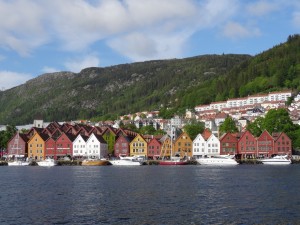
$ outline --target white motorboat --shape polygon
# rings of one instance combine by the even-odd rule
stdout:
[[[53,159],[49,158],[46,159],[41,161],[39,161],[36,163],[40,166],[48,167],[55,166],[57,165],[57,161]]]
[[[219,156],[214,156],[199,158],[195,160],[201,165],[215,165],[219,166],[232,165],[238,165],[238,163],[235,159],[230,156],[229,156],[217,155]]]
[[[292,163],[291,159],[290,158],[289,160],[287,155],[281,156],[283,155],[276,155],[278,156],[273,156],[275,157],[260,160],[263,164],[270,165],[288,165]]]
[[[113,165],[122,166],[139,166],[143,164],[143,159],[141,159],[137,157],[121,156],[118,157],[121,159],[112,160],[108,161]]]
[[[27,161],[16,160],[14,161],[8,162],[8,166],[28,166],[29,164],[29,162]]]

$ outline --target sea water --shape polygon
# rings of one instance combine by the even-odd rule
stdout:
[[[48,168],[40,167],[0,167],[1,190],[0,195],[0,224],[12,224],[16,225],[33,224],[187,224],[300,224],[300,165],[293,164],[284,166],[245,165],[218,167],[196,165],[180,166],[140,166],[128,167],[106,166],[98,167],[68,166],[60,166]]]

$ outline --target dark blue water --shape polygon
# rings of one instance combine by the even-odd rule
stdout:
[[[0,201],[0,224],[125,224],[300,224],[300,165],[278,166],[254,165],[241,165],[234,167],[225,168],[196,166],[152,166],[130,167],[82,167],[78,166],[45,168],[41,167],[0,167],[1,186]]]

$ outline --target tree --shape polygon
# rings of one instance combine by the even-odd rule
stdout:
[[[251,133],[256,137],[260,136],[263,131],[264,127],[263,129],[263,124],[264,118],[260,117],[257,117],[256,120],[251,123],[248,124],[246,128]]]
[[[1,131],[0,134],[0,149],[6,149],[8,141],[12,138],[17,131],[16,127],[11,125],[7,125],[5,131]]]
[[[148,126],[144,126],[139,129],[139,133],[144,135],[146,134],[151,135],[155,134],[156,131],[154,127],[150,125],[146,125]]]
[[[267,130],[270,134],[274,132],[287,132],[291,130],[293,130],[293,124],[286,109],[280,108],[282,109],[275,109],[269,110],[264,119],[263,124],[263,128]]]
[[[205,127],[204,123],[203,122],[193,121],[190,123],[185,125],[183,128],[185,131],[189,136],[193,141],[199,133],[202,133]]]
[[[236,125],[234,120],[230,117],[228,116],[225,120],[223,124],[220,125],[219,130],[221,134],[228,133],[226,132],[233,133],[238,132],[238,129]]]

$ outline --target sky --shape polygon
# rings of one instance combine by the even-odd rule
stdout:
[[[83,69],[89,67],[104,67],[127,63],[137,62],[160,59],[184,58],[208,54],[245,54],[256,55],[286,41],[288,36],[300,33],[300,0],[294,0],[0,0],[0,90],[6,90],[19,85],[42,74],[63,71],[79,72]]]

